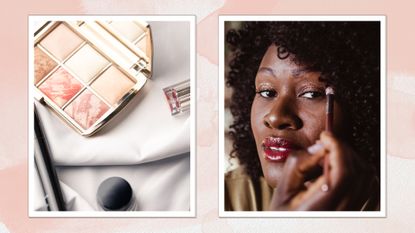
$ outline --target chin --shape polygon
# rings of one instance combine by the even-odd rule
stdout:
[[[261,161],[261,165],[264,176],[265,179],[269,186],[273,187],[271,188],[276,188],[278,183],[281,179],[282,178],[282,174],[284,163],[277,163],[279,164],[272,163],[268,163],[265,161]]]

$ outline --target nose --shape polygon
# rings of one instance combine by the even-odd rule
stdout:
[[[284,98],[283,96],[279,96],[279,97],[275,99],[270,110],[264,117],[264,122],[265,126],[271,129],[286,130],[297,130],[301,128],[303,124],[297,113],[296,105],[288,98]]]

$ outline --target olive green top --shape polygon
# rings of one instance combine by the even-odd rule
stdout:
[[[273,190],[266,182],[262,176],[257,180],[253,179],[244,172],[243,166],[229,172],[225,176],[225,211],[267,211],[271,201]],[[361,211],[379,211],[379,181],[375,178],[371,185],[373,188],[373,194],[364,204],[361,208]]]

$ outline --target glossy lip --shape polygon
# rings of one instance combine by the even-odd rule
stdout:
[[[279,137],[268,137],[263,140],[262,145],[264,153],[264,158],[269,161],[274,162],[284,162],[291,153],[292,151],[300,149],[299,148],[299,147],[290,141],[286,139]]]

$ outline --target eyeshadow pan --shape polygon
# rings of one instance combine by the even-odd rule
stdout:
[[[73,119],[80,125],[85,129],[87,129],[93,125],[104,113],[108,111],[109,107],[95,95],[89,90],[86,90],[78,96],[66,107],[64,111]]]
[[[70,30],[68,27],[61,23],[39,43],[53,55],[60,60],[63,60],[80,45],[84,41],[80,37]]]
[[[70,74],[64,69],[60,67],[43,83],[39,87],[40,90],[54,102],[60,107],[61,107],[75,95],[82,87],[81,83],[78,81]]]
[[[138,37],[144,33],[144,30],[135,23],[131,21],[112,21],[110,24],[119,32],[125,37],[129,40],[132,41],[136,40]]]
[[[34,98],[51,108],[57,115],[82,136],[91,136],[105,125],[124,108],[129,101],[141,90],[152,75],[152,48],[151,29],[149,24],[143,21],[130,21],[118,17],[116,21],[109,20],[103,21],[92,20],[50,21],[44,22],[34,34],[33,52],[34,58],[34,71],[32,71],[35,93]]]
[[[43,79],[46,75],[52,71],[55,66],[56,68],[57,63],[39,48],[35,46],[34,52],[35,72],[35,79],[34,81],[35,85],[38,84],[41,79]]]
[[[80,78],[84,81],[87,82],[92,78],[109,63],[106,59],[102,56],[93,48],[89,45],[85,45],[78,51],[68,60],[64,64]]]
[[[136,84],[119,70],[113,66],[109,67],[99,78],[92,83],[91,87],[105,99],[113,105],[114,105]]]

